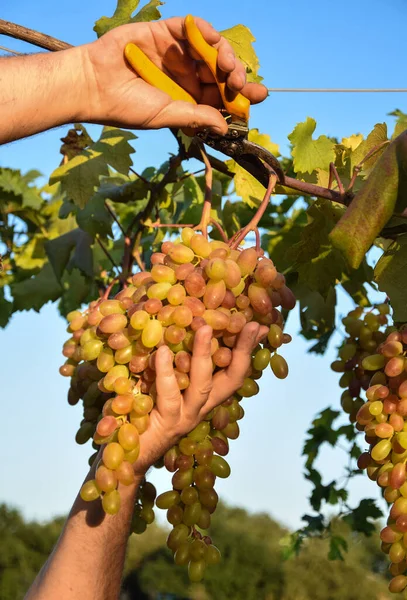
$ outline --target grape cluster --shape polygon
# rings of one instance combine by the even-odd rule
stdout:
[[[407,472],[406,468],[407,452],[407,328],[403,327],[398,330],[394,329],[378,347],[375,354],[365,357],[362,364],[365,370],[373,373],[367,393],[367,401],[359,410],[357,416],[357,426],[360,431],[364,431],[366,441],[369,445],[369,451],[362,454],[358,462],[359,468],[367,470],[368,477],[380,486],[385,500],[392,505],[386,527],[381,531],[382,549],[391,559],[390,571],[393,577],[389,585],[390,592],[402,592],[407,586],[407,504]]]
[[[341,405],[345,413],[349,415],[350,422],[355,424],[358,411],[364,403],[360,393],[367,390],[370,384],[371,375],[363,368],[363,359],[376,350],[377,346],[385,340],[385,329],[388,323],[388,316],[390,309],[388,304],[383,303],[365,312],[362,307],[357,307],[349,312],[342,320],[347,335],[338,350],[338,359],[331,364],[331,368],[334,372],[342,373],[339,384],[344,390],[341,396]]]
[[[155,351],[163,343],[171,349],[176,378],[181,391],[187,389],[195,331],[207,324],[213,328],[211,350],[214,373],[229,366],[237,337],[246,323],[254,320],[269,327],[267,339],[255,349],[242,386],[235,395],[209,413],[202,422],[164,455],[162,462],[172,474],[172,489],[156,497],[155,487],[147,481],[141,484],[133,517],[132,530],[141,534],[154,519],[154,504],[167,511],[167,519],[173,527],[167,542],[177,564],[188,564],[190,581],[199,581],[203,576],[206,565],[218,562],[221,556],[209,537],[199,532],[208,528],[219,498],[213,486],[217,477],[229,477],[230,468],[225,458],[229,450],[229,440],[239,437],[239,420],[245,415],[240,401],[259,392],[258,379],[269,364],[276,377],[283,379],[288,375],[288,366],[278,349],[292,338],[283,331],[283,317],[278,307],[289,310],[295,306],[295,298],[271,260],[263,257],[254,247],[238,251],[222,241],[210,241],[190,228],[183,228],[180,240],[163,242],[160,252],[151,255],[151,272],[139,272],[132,277],[131,283],[111,299],[101,299],[90,304],[88,312],[74,311],[68,315],[70,339],[64,344],[63,352],[67,360],[60,370],[61,374],[72,378],[67,400],[73,405],[83,398],[84,417],[76,438],[81,444],[93,437],[94,448],[105,445],[94,479],[84,483],[80,496],[87,502],[101,497],[105,513],[116,514],[121,506],[118,484],[130,485],[134,480],[133,466],[139,455],[140,437],[149,426],[149,416],[156,399],[155,376]]]

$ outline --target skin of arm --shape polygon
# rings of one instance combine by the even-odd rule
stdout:
[[[159,348],[156,355],[157,391],[156,405],[150,415],[149,429],[140,438],[140,456],[134,466],[137,483],[131,486],[119,486],[122,502],[119,513],[115,516],[105,515],[99,501],[85,503],[78,494],[61,535],[53,551],[26,595],[26,600],[116,600],[119,596],[127,543],[137,489],[146,472],[180,437],[193,429],[208,412],[231,396],[242,384],[251,359],[251,352],[267,334],[267,328],[253,322],[244,327],[232,352],[232,361],[228,368],[212,376],[211,341],[212,331],[209,326],[202,327],[196,333],[191,364],[189,388],[181,395],[174,373],[171,352],[164,346]],[[93,478],[95,469],[93,465],[86,479]]]
[[[168,127],[207,127],[220,134],[227,132],[226,122],[217,109],[222,105],[217,87],[207,66],[195,56],[185,40],[183,18],[176,17],[158,22],[124,25],[112,30],[94,42],[59,52],[0,59],[0,144],[12,141],[44,131],[50,128],[74,122],[99,123],[134,129],[154,129]],[[263,85],[247,83],[243,65],[236,58],[230,44],[206,21],[196,18],[197,23],[207,41],[218,49],[218,67],[227,74],[227,84],[231,90],[242,92],[253,104],[264,100],[268,91]],[[149,85],[136,75],[126,62],[123,54],[125,45],[130,42],[138,44],[154,63],[195,97],[197,105],[171,100],[167,94]]]

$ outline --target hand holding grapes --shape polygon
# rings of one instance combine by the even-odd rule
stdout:
[[[196,333],[191,364],[190,383],[188,389],[181,393],[174,372],[172,354],[166,345],[157,350],[156,369],[157,403],[150,415],[149,429],[140,436],[140,455],[134,466],[137,475],[143,475],[183,435],[190,432],[211,410],[226,400],[242,385],[245,374],[250,364],[252,351],[267,333],[268,328],[253,322],[246,325],[240,334],[238,342],[232,353],[232,361],[227,369],[212,376],[212,367],[211,349],[212,329],[208,326],[200,328]]]

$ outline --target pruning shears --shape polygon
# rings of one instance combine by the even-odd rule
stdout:
[[[263,147],[248,140],[248,127],[250,107],[250,101],[240,93],[233,93],[226,85],[226,75],[218,70],[217,63],[218,51],[206,41],[196,24],[193,16],[188,15],[185,20],[185,31],[187,40],[191,46],[207,65],[215,78],[222,99],[223,105],[220,111],[228,123],[228,131],[225,136],[216,135],[207,130],[196,133],[196,137],[209,146],[232,158],[267,187],[270,175],[276,173],[279,183],[284,184],[284,174],[276,157]],[[128,62],[134,70],[144,81],[166,93],[174,100],[180,100],[196,104],[196,100],[191,95],[157,67],[136,44],[130,43],[125,46],[125,56]]]

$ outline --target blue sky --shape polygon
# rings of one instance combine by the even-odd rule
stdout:
[[[92,449],[76,446],[74,436],[81,416],[79,407],[69,407],[66,401],[67,382],[57,372],[62,361],[61,346],[66,337],[65,324],[51,304],[39,313],[17,313],[5,331],[0,331],[0,344],[2,359],[2,388],[3,418],[2,437],[3,459],[0,463],[0,499],[21,508],[27,517],[45,519],[68,511],[87,469],[87,458]],[[194,0],[193,13],[208,19],[220,30],[241,22],[248,25],[257,39],[256,48],[262,66],[261,73],[268,87],[405,87],[404,72],[406,7],[403,0],[361,0],[357,3],[345,0],[337,7],[322,1],[280,3],[261,0],[248,4],[229,0]],[[308,510],[306,497],[310,487],[302,478],[303,464],[301,450],[306,431],[315,413],[330,404],[338,408],[340,395],[336,375],[328,369],[340,337],[338,333],[325,357],[308,355],[305,341],[297,335],[285,353],[290,365],[290,377],[282,382],[268,375],[262,379],[262,390],[258,396],[245,401],[246,416],[242,422],[242,436],[233,444],[229,456],[233,476],[216,486],[224,500],[252,511],[265,511],[291,527],[299,527],[301,515]],[[297,123],[311,116],[318,121],[317,133],[341,137],[360,132],[366,135],[377,122],[387,122],[392,128],[394,120],[386,115],[395,108],[406,109],[406,94],[273,94],[260,106],[252,109],[251,125],[270,135],[286,152],[288,135]],[[39,30],[76,45],[94,40],[93,23],[101,15],[111,15],[115,7],[115,0],[75,0],[57,5],[44,0],[21,0],[2,7],[0,17]],[[0,148],[0,165],[25,170],[36,167],[47,176],[60,163],[59,146],[66,127]],[[159,165],[175,147],[168,132],[141,132],[136,143],[135,165],[138,171],[151,164]],[[342,452],[326,449],[320,462],[327,481],[339,476],[346,457]],[[375,486],[364,477],[351,486],[354,503],[362,496],[377,496]],[[165,17],[191,12],[191,1],[168,0],[162,11]],[[22,43],[0,36],[0,44],[25,52],[33,50]],[[169,477],[163,470],[153,476],[162,492],[168,487]],[[288,324],[288,331],[295,334],[300,326],[295,315]],[[341,295],[340,310],[343,316],[350,307],[348,300]]]

